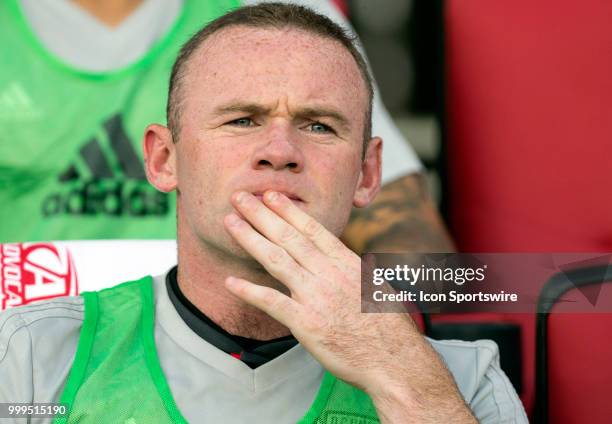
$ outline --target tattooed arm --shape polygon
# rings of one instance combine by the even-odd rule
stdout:
[[[422,174],[409,174],[383,186],[375,201],[369,207],[360,209],[354,207],[349,224],[342,238],[345,243],[357,253],[370,252],[386,253],[397,252],[421,252],[425,253],[440,252],[454,252],[455,248],[450,238],[434,203],[428,193],[425,178]]]

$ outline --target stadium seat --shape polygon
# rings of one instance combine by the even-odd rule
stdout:
[[[531,1],[445,0],[443,12],[445,38],[444,147],[447,170],[442,184],[450,228],[461,252],[612,252],[612,197],[605,195],[612,184],[609,149],[612,132],[609,103],[612,96],[612,67],[610,19],[612,15],[612,2],[590,0],[582,2],[546,0],[535,3]],[[522,336],[522,390],[520,394],[529,414],[533,411],[535,388],[535,316],[522,314],[473,316],[433,317],[433,323],[444,321],[500,321],[520,325]],[[602,333],[594,330],[583,337],[599,337]]]

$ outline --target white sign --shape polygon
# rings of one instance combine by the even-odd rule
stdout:
[[[15,243],[0,244],[0,310],[58,296],[77,295],[81,292],[99,290],[127,281],[138,279],[146,275],[162,274],[177,263],[176,240],[89,240],[87,241],[62,241]]]

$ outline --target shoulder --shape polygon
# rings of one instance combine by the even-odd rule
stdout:
[[[0,397],[3,401],[48,402],[56,399],[69,371],[76,349],[84,316],[84,308],[83,297],[60,297],[10,309],[0,312],[0,380],[7,383],[11,390],[5,393],[0,387]]]
[[[38,325],[44,326],[49,325],[56,325],[57,320],[66,320],[71,321],[80,326],[79,322],[82,322],[84,315],[84,304],[82,296],[64,296],[12,308],[0,312],[0,349],[6,345],[12,334],[21,329]]]
[[[461,393],[480,423],[496,423],[500,422],[517,423],[524,423],[528,422],[521,402],[514,388],[500,366],[499,361],[499,351],[496,343],[490,340],[480,340],[473,342],[468,342],[456,340],[434,340],[426,338],[442,358],[453,376]]]

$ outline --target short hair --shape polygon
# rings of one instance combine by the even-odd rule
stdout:
[[[186,73],[186,65],[193,54],[207,38],[225,28],[236,26],[243,26],[255,28],[272,28],[277,29],[294,28],[329,39],[337,41],[345,47],[354,59],[366,86],[368,98],[364,124],[364,131],[363,156],[368,141],[371,137],[372,115],[373,84],[366,62],[354,43],[356,38],[330,19],[306,7],[294,4],[280,3],[262,3],[257,5],[240,7],[214,20],[201,29],[183,45],[173,66],[170,79],[166,111],[168,125],[174,140],[178,142],[178,135],[180,131],[180,119],[182,99],[182,82]]]

